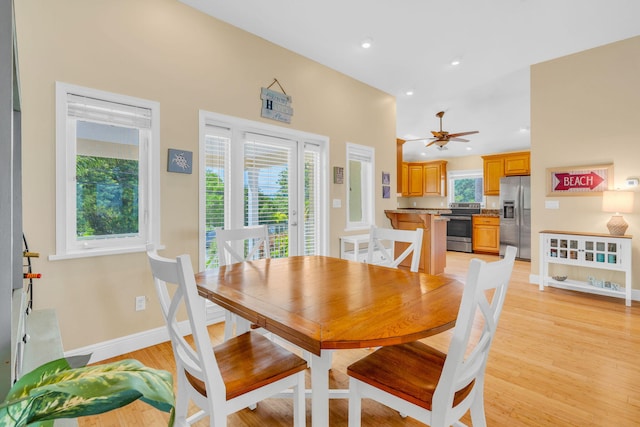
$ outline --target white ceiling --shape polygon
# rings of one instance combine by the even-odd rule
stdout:
[[[640,0],[322,0],[179,0],[208,14],[395,96],[397,100],[397,138],[408,139],[431,136],[430,131],[439,129],[438,111],[444,110],[443,129],[452,133],[478,129],[479,134],[469,136],[470,143],[450,142],[446,151],[439,151],[435,145],[425,149],[424,142],[406,142],[404,150],[404,160],[423,160],[526,149],[530,147],[530,133],[522,130],[530,128],[529,69],[530,65],[627,38],[640,35]],[[373,39],[373,46],[365,51],[359,44],[366,38]],[[462,62],[458,67],[450,64],[455,58]],[[405,95],[408,90],[413,90],[414,96]]]

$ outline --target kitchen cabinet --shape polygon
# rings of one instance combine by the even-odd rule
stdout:
[[[402,163],[401,168],[401,187],[400,191],[401,195],[405,197],[408,196],[409,180],[408,182],[409,177],[408,170],[408,164],[406,163]]]
[[[530,152],[516,152],[514,153],[505,153],[486,156],[482,156],[483,160],[483,172],[484,194],[490,196],[498,196],[500,187],[500,178],[504,176],[511,176],[530,175]]]
[[[423,194],[423,168],[421,164],[417,163],[408,163],[408,188],[407,195],[410,197],[421,197]]]
[[[606,234],[553,231],[540,231],[540,255],[539,288],[542,292],[546,286],[551,286],[615,297],[624,298],[627,306],[631,306],[632,266],[632,240],[630,235],[614,236]],[[625,272],[625,286],[591,277],[586,281],[575,280],[565,276],[563,281],[553,277],[549,277],[549,270],[550,264],[559,264],[574,267],[587,267],[593,269],[601,269]]]
[[[504,160],[501,158],[489,158],[491,159],[484,158],[483,178],[484,188],[484,195],[496,196],[499,195],[500,187],[500,179],[504,174]]]
[[[505,176],[530,175],[530,156],[529,152],[524,152],[520,153],[515,153],[504,156],[504,172]]]
[[[443,197],[447,195],[446,175],[446,167],[447,161],[434,161],[432,162],[417,162],[403,163],[401,169],[402,190],[401,194],[405,197],[439,196]]]
[[[473,216],[472,221],[472,244],[473,252],[495,254],[499,254],[500,236],[500,217]]]
[[[391,222],[392,228],[404,230],[414,230],[418,228],[424,228],[420,259],[419,272],[436,275],[444,273],[446,265],[446,227],[447,221],[446,217],[434,214],[418,211],[415,213],[407,213],[402,211],[386,210],[385,213]],[[397,242],[394,248],[394,253],[402,253],[409,244]],[[411,259],[407,258],[400,264],[399,268],[410,270]]]
[[[446,174],[446,161],[435,161],[424,163],[423,169],[424,185],[424,196],[441,196],[443,197],[447,195]]]

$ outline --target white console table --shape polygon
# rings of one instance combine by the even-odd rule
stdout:
[[[544,290],[545,285],[609,296],[624,298],[627,306],[631,306],[632,274],[632,236],[628,235],[620,236],[614,236],[607,234],[568,232],[544,230],[540,232],[540,290]],[[554,280],[549,274],[549,264],[562,264],[572,266],[620,271],[625,273],[624,289],[616,289],[616,285],[609,282],[593,283],[575,280],[568,278],[563,281]]]

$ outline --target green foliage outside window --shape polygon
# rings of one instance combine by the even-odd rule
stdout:
[[[289,221],[289,185],[288,170],[284,169],[278,174],[278,189],[272,194],[267,194],[260,190],[258,194],[258,223],[268,225],[270,233],[270,256],[274,258],[287,257],[289,253],[289,237],[288,233]],[[206,171],[206,248],[207,252],[206,261],[207,268],[217,267],[217,248],[213,231],[216,227],[224,227],[224,180],[216,173],[212,171]],[[313,183],[315,169],[305,165],[305,194],[309,194],[312,181]],[[249,190],[245,186],[244,193],[244,211],[245,225],[247,225],[249,202]],[[304,223],[308,223],[309,208],[311,200],[305,199]]]
[[[482,178],[456,178],[454,181],[454,202],[482,202],[483,200]]]
[[[139,230],[138,191],[139,176],[138,171],[139,162],[135,160],[120,159],[78,155],[76,161],[76,178],[77,234],[78,238],[104,236],[137,234]]]

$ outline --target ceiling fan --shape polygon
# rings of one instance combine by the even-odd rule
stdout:
[[[426,143],[426,147],[436,144],[440,150],[444,150],[448,149],[445,147],[449,141],[468,142],[470,141],[467,139],[459,138],[462,136],[479,133],[479,131],[471,131],[455,133],[451,133],[442,130],[442,118],[446,112],[440,110],[436,115],[440,120],[440,131],[430,131],[434,136],[428,139],[432,142]],[[428,138],[418,138],[419,139],[406,140],[411,141],[424,140]]]

